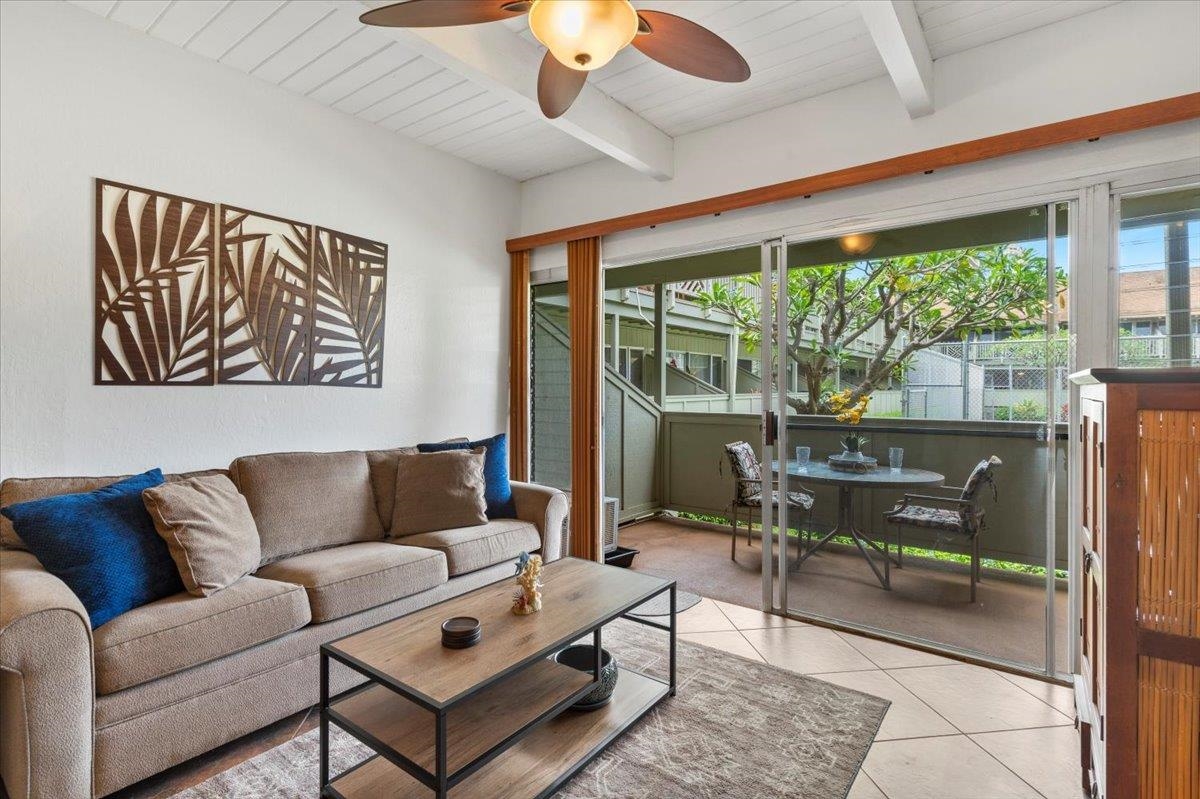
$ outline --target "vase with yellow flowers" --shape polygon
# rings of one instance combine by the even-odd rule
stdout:
[[[837,420],[852,426],[859,424],[869,405],[870,397],[866,395],[860,397],[856,400],[852,399],[852,392],[849,388],[839,392],[832,393],[827,400],[827,404],[834,413]],[[842,460],[860,461],[864,459],[862,448],[869,440],[851,427],[840,440],[844,449]]]

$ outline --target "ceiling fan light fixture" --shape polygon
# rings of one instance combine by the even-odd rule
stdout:
[[[637,14],[629,0],[534,0],[529,10],[529,25],[533,34],[561,64],[575,70],[590,71],[604,66],[637,35],[639,23]]]
[[[878,238],[876,234],[870,233],[856,233],[842,236],[838,239],[838,243],[841,249],[847,254],[853,256],[862,256],[867,254],[874,246]]]

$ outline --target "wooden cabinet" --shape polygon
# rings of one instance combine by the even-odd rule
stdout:
[[[1080,636],[1081,667],[1074,686],[1080,726],[1082,777],[1086,795],[1106,799],[1200,799],[1200,369],[1139,370],[1097,369],[1071,377],[1080,387],[1081,442],[1080,525],[1081,568],[1076,577],[1081,607]]]

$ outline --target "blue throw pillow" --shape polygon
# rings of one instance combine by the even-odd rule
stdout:
[[[434,443],[418,444],[418,451],[426,453],[482,447],[486,448],[484,467],[486,514],[489,519],[506,518],[516,518],[516,510],[509,477],[506,435],[502,433],[493,437],[477,441]]]
[[[163,484],[162,471],[155,469],[90,492],[55,496],[11,505],[0,510],[12,523],[17,534],[48,571],[59,578],[79,597],[95,629],[128,610],[185,590],[176,567],[142,500],[142,490]]]

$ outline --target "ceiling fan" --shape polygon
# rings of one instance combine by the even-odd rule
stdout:
[[[558,118],[570,107],[582,89],[589,72],[605,65],[622,49],[630,44],[652,59],[681,72],[706,79],[727,82],[741,82],[750,78],[750,69],[744,58],[725,40],[700,25],[669,13],[634,9],[629,0],[523,0],[515,3],[504,0],[408,0],[365,12],[359,19],[365,24],[386,27],[436,27],[466,25],[495,21],[528,14],[531,32],[547,49],[538,74],[538,96],[540,108],[548,118]]]

